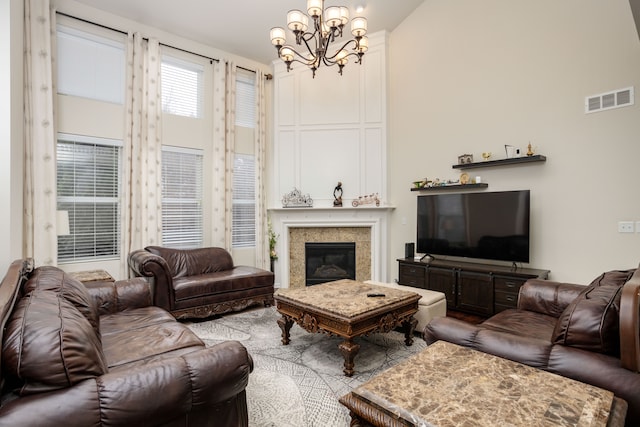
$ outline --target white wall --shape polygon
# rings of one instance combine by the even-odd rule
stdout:
[[[415,241],[416,192],[409,192],[412,181],[423,178],[457,179],[461,171],[452,169],[459,154],[472,153],[477,161],[483,151],[493,152],[495,157],[504,157],[504,143],[525,148],[529,140],[539,154],[547,156],[547,163],[471,170],[470,176],[481,175],[489,190],[531,189],[532,267],[550,269],[552,279],[586,283],[605,270],[636,267],[640,259],[640,233],[626,234],[617,233],[618,220],[640,221],[640,202],[637,173],[640,156],[640,105],[591,114],[584,114],[584,97],[631,86],[640,92],[640,44],[627,0],[509,1],[427,0],[390,35],[390,77],[389,100],[390,123],[388,187],[390,202],[397,207],[392,216],[389,265],[390,279],[397,277],[397,258],[404,255],[404,243]]]
[[[281,60],[275,61],[274,83],[274,125],[273,178],[269,207],[282,207],[281,197],[296,188],[314,200],[314,207],[331,207],[334,200],[333,193],[338,182],[343,182],[343,206],[350,206],[353,199],[369,194],[378,193],[382,199],[386,199],[387,172],[386,165],[386,146],[387,128],[386,105],[386,32],[369,35],[369,50],[364,56],[362,65],[355,64],[353,59],[345,66],[342,77],[338,73],[338,67],[320,66],[314,79],[310,70],[302,64],[294,63],[289,73]]]
[[[14,260],[22,257],[22,159],[23,155],[22,146],[22,124],[23,120],[22,105],[22,77],[23,3],[18,0],[0,0],[0,71],[0,126],[0,199],[5,203],[4,208],[0,210],[0,233],[5,242],[0,247],[0,279],[3,277],[10,263]]]

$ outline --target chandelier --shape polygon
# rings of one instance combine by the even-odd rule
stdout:
[[[279,58],[285,62],[289,72],[294,61],[304,64],[310,68],[314,78],[317,69],[323,64],[327,66],[338,65],[340,76],[344,67],[348,63],[349,57],[356,57],[356,63],[361,64],[363,55],[368,49],[368,40],[365,36],[367,29],[367,20],[363,17],[356,17],[351,20],[351,34],[355,37],[340,45],[341,41],[336,42],[337,48],[333,47],[336,40],[342,38],[345,25],[349,22],[349,11],[347,7],[341,6],[333,6],[324,8],[324,0],[307,0],[307,14],[299,10],[290,10],[287,14],[287,26],[295,36],[296,43],[304,51],[300,53],[293,46],[285,45],[286,37],[285,28],[275,27],[270,30],[271,43],[277,48]],[[313,22],[311,29],[309,25],[310,17]],[[346,50],[351,46],[351,51]]]

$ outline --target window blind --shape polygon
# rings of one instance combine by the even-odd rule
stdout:
[[[61,94],[70,95],[118,104],[124,104],[125,90],[125,47],[124,42],[111,39],[61,25],[57,25],[57,32],[57,91]]]
[[[203,84],[203,74],[204,70],[202,65],[174,58],[167,55],[163,55],[161,67],[161,84],[162,108],[163,112],[171,114],[189,117],[198,118],[202,118]]]
[[[61,134],[58,138],[57,147],[57,210],[68,211],[70,235],[58,236],[58,259],[59,263],[100,259],[118,259],[120,252],[120,205],[119,201],[120,187],[121,141]]]
[[[255,88],[254,77],[252,73],[242,72],[239,71],[236,77],[236,125],[249,128],[255,128],[255,122],[256,106],[255,103]]]
[[[203,247],[203,150],[164,146],[162,154],[162,212],[163,246],[178,248],[192,248]]]
[[[246,154],[242,154],[236,153],[234,160],[233,191],[232,224],[232,247],[255,247],[255,156]]]

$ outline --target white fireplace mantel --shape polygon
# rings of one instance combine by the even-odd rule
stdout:
[[[275,283],[276,288],[288,288],[290,283],[289,246],[289,233],[291,228],[339,227],[368,227],[371,231],[371,280],[386,280],[387,275],[388,217],[394,206],[381,206],[379,207],[356,207],[282,208],[273,208],[268,210],[273,230],[278,238],[276,246],[278,258],[274,265]]]

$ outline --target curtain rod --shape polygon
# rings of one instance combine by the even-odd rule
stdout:
[[[126,35],[130,34],[126,31],[125,31],[101,24],[90,21],[86,19],[70,15],[62,12],[56,11],[57,14],[89,24]],[[207,59],[211,61],[219,62],[219,59],[213,58],[194,52],[166,44],[162,43],[159,43],[160,45],[181,51],[190,54],[195,55]],[[249,72],[257,73],[256,71],[240,66],[236,67]],[[271,74],[265,74],[265,78],[268,80],[271,80],[272,76]],[[144,39],[148,41],[148,38],[144,38]]]

